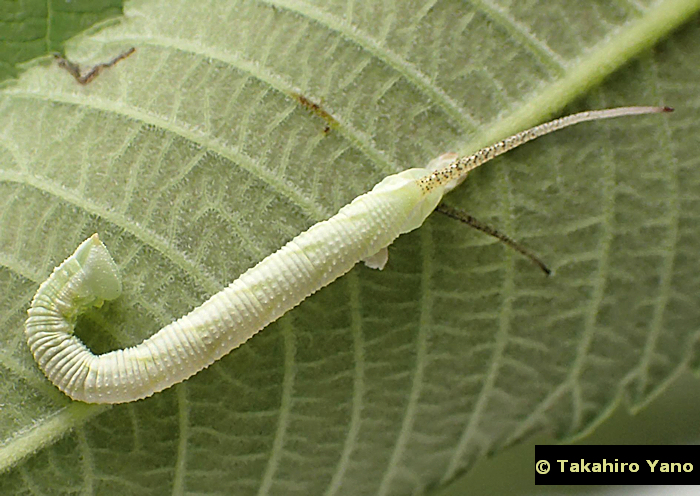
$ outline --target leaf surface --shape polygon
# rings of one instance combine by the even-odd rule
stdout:
[[[43,55],[63,51],[63,42],[99,21],[117,16],[121,13],[122,0],[26,0],[20,1],[4,0],[0,5],[0,81],[16,76],[21,70],[19,66],[26,61]]]
[[[38,63],[0,93],[0,274],[2,327],[0,353],[0,468],[0,494],[23,492],[293,494],[411,494],[440,486],[483,456],[543,428],[564,436],[578,436],[601,420],[626,394],[635,409],[651,399],[694,360],[700,320],[698,125],[699,2],[473,2],[443,1],[422,3],[247,1],[127,3],[123,22],[77,40],[68,54],[73,60],[101,62],[134,45],[138,51],[84,87],[55,65]],[[546,260],[556,273],[548,279],[513,252],[439,214],[391,246],[388,267],[380,273],[360,265],[217,363],[188,381],[144,401],[108,408],[70,402],[37,369],[23,340],[24,313],[39,283],[92,232],[99,232],[123,272],[124,296],[80,320],[77,332],[97,353],[137,343],[196,306],[295,235],[328,216],[388,174],[420,165],[449,150],[465,151],[538,122],[568,103],[567,111],[632,104],[666,104],[678,107],[677,113],[585,124],[542,139],[477,171],[447,199],[516,238]],[[687,18],[692,21],[651,50],[644,51]],[[598,87],[602,78],[641,53]]]

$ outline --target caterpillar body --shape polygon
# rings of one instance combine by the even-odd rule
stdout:
[[[426,168],[411,169],[386,177],[369,192],[359,196],[329,219],[316,224],[261,261],[203,304],[135,346],[98,355],[93,354],[73,333],[77,317],[88,308],[118,297],[121,292],[121,279],[116,265],[96,233],[85,241],[40,286],[29,308],[24,330],[29,347],[38,365],[52,383],[72,399],[92,403],[122,403],[145,398],[188,378],[244,343],[256,333],[297,305],[310,295],[349,271],[357,262],[363,261],[372,268],[383,268],[388,258],[387,247],[400,235],[418,228],[433,211],[446,193],[463,181],[471,170],[503,153],[537,137],[579,122],[628,115],[669,112],[669,107],[626,107],[573,114],[526,130],[468,156],[455,158],[449,153]]]

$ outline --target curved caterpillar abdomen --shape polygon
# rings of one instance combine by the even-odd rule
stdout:
[[[386,247],[401,233],[419,226],[423,221],[421,210],[430,213],[436,206],[442,194],[425,194],[415,180],[429,173],[427,169],[413,169],[387,178],[370,192],[357,198],[328,220],[318,223],[263,260],[195,310],[166,326],[137,346],[96,356],[73,333],[77,316],[91,306],[97,306],[120,295],[121,284],[116,265],[96,234],[84,241],[70,257],[64,261],[40,287],[29,309],[25,329],[30,348],[41,369],[58,388],[73,399],[93,403],[120,403],[144,398],[184,380],[216,361],[315,292],[350,270],[356,263]],[[427,199],[432,205],[417,209]]]

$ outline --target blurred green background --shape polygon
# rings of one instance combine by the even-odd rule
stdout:
[[[526,442],[500,452],[497,456],[480,460],[471,471],[457,480],[451,485],[435,493],[435,496],[461,496],[465,494],[527,496],[579,495],[584,496],[661,495],[688,496],[700,493],[700,486],[692,487],[662,486],[644,489],[637,487],[613,486],[535,486],[535,445],[556,443],[551,437],[541,435],[530,439]],[[700,444],[700,378],[689,373],[680,377],[663,393],[648,406],[634,416],[620,407],[590,434],[573,444],[602,444]]]

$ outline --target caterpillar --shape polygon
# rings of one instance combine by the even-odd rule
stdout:
[[[72,399],[90,403],[122,403],[146,398],[190,377],[239,346],[315,292],[346,273],[361,260],[372,268],[383,269],[388,259],[387,247],[400,235],[418,228],[436,208],[445,194],[460,184],[472,170],[506,152],[538,137],[580,122],[631,115],[671,112],[670,107],[621,107],[573,114],[524,130],[468,156],[458,157],[448,154],[424,168],[414,168],[386,177],[370,191],[357,197],[327,220],[317,223],[265,258],[199,307],[163,328],[136,346],[95,355],[74,334],[76,319],[88,308],[119,297],[121,290],[121,281],[117,266],[96,233],[88,238],[40,285],[29,307],[25,330],[28,345],[39,367],[52,383]]]

